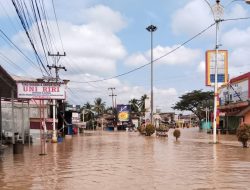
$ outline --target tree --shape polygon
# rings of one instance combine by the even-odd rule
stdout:
[[[82,112],[84,109],[84,114],[83,118],[84,116],[84,121],[88,121],[92,119],[94,114],[93,113],[92,111],[93,105],[92,105],[88,102],[87,101],[81,109]]]
[[[138,101],[138,100],[134,98],[130,100],[129,103],[130,105],[131,103],[131,111],[135,113],[138,113],[139,112]]]
[[[96,98],[94,102],[93,110],[97,113],[98,116],[103,113],[104,113],[105,109],[105,103],[104,101],[103,103],[101,98]]]
[[[140,109],[140,111],[142,114],[143,116],[146,110],[145,107],[145,100],[148,98],[146,94],[143,95],[143,97],[142,95],[138,104]]]
[[[196,115],[201,122],[201,119],[205,118],[205,107],[206,109],[208,102],[210,106],[212,103],[213,105],[213,93],[212,91],[202,92],[202,90],[195,90],[191,92],[185,94],[180,97],[180,101],[175,104],[172,108],[176,110],[185,111],[190,111]]]

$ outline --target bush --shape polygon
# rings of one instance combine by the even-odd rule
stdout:
[[[151,136],[155,131],[155,127],[151,124],[147,124],[145,128],[145,135],[147,136]]]
[[[142,125],[137,128],[137,129],[141,134],[145,134],[145,124],[142,124]]]
[[[250,136],[250,126],[249,126],[245,124],[241,124],[237,129],[236,134],[239,142],[240,141],[242,144],[243,148],[246,148],[247,146],[247,141],[249,140]]]
[[[169,128],[165,125],[160,125],[159,128],[156,128],[156,131],[163,132],[168,132],[169,130]]]
[[[177,141],[181,134],[180,130],[179,129],[175,129],[173,133],[173,135],[176,139],[176,141]]]

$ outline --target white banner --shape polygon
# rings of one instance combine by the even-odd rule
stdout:
[[[18,83],[17,84],[17,96],[18,98],[27,99],[65,99],[66,89],[66,85],[63,83],[53,83],[43,82],[45,83],[37,82],[22,82]]]

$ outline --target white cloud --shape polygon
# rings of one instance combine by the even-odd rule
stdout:
[[[246,28],[248,29],[243,30],[237,29],[239,28],[234,28],[229,31],[222,34],[222,43],[224,47],[230,48],[234,48],[245,47],[250,46],[249,41],[250,43],[250,27]]]
[[[125,26],[125,22],[120,14],[107,7],[98,5],[98,6],[92,7],[86,10],[86,20],[87,24],[81,25],[76,25],[66,22],[59,22],[60,31],[63,42],[64,49],[67,55],[66,58],[61,58],[60,63],[67,67],[69,73],[76,73],[86,73],[99,74],[103,76],[111,75],[116,73],[116,63],[126,55],[126,51],[120,39],[115,33]],[[31,50],[31,47],[27,40],[24,44],[22,40],[25,35],[23,32],[16,35],[14,39],[16,43],[22,45],[22,48]],[[61,42],[57,35],[53,35],[52,39],[57,48],[52,50],[56,52],[58,51],[62,52]],[[36,32],[36,27],[34,24],[30,30],[35,37],[37,42],[39,42],[38,32]],[[58,34],[57,27],[51,27],[51,34]],[[49,26],[56,26],[55,21],[48,21]],[[40,44],[38,51],[42,54],[42,47]],[[113,23],[108,25],[108,20]],[[105,29],[102,28],[106,25]]]
[[[143,54],[139,53],[136,53],[132,55],[127,58],[125,62],[126,65],[135,66],[140,66],[145,64],[149,62],[149,61]]]
[[[197,68],[197,72],[202,73],[204,74],[205,72],[205,61],[201,61],[198,66]]]
[[[0,18],[11,17],[15,16],[16,14],[15,10],[12,3],[10,2],[12,1],[4,1],[4,4],[3,1],[1,1],[0,4]]]
[[[182,8],[178,10],[173,14],[172,19],[172,29],[175,34],[181,34],[185,33],[191,35],[193,35],[199,32],[210,24],[213,23],[213,16],[211,10],[205,1],[197,0],[192,0],[192,1],[188,3]]]
[[[174,88],[164,89],[160,89],[154,88],[154,93],[155,91],[154,98],[154,111],[157,106],[159,106],[160,107],[162,111],[174,111],[171,108],[178,99],[178,94],[176,89]]]
[[[157,47],[153,49],[154,55],[154,59],[161,57],[163,57],[156,62],[157,63],[171,65],[186,65],[193,64],[201,55],[201,51],[197,49],[192,49],[184,47],[182,47],[174,52],[169,54],[170,55],[166,55],[167,53],[172,51],[180,45],[176,45],[171,47],[167,47],[157,46]],[[137,53],[130,56],[126,59],[125,64],[131,66],[138,66],[146,64],[150,62],[151,56],[151,50],[146,51],[148,52],[141,53]]]
[[[120,12],[115,11],[108,7],[103,5],[97,5],[95,6],[90,8],[84,11],[83,16],[87,22],[91,23],[91,25],[96,25],[97,27],[98,28],[104,30],[109,30],[115,32],[119,31],[120,30],[126,26],[126,22],[124,17],[120,14]]]
[[[249,27],[245,29],[243,29],[233,28],[233,29],[227,32],[222,35],[222,41],[223,47],[226,47],[226,49],[229,49],[229,74],[232,76],[236,76],[249,71],[250,69],[250,53],[249,55],[250,49],[250,43],[249,45],[250,37],[250,27]]]
[[[231,9],[227,9],[227,6],[225,10],[226,11],[225,14],[224,18],[226,19],[231,18],[240,18],[247,17],[248,15],[247,9],[246,11],[243,6],[239,4],[235,4]]]

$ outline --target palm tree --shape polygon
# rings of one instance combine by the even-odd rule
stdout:
[[[101,98],[96,98],[94,102],[93,110],[97,113],[97,117],[98,116],[103,113],[104,113],[105,107],[105,103],[104,101],[103,103]]]
[[[135,113],[138,113],[139,112],[138,101],[138,100],[134,98],[130,100],[129,103],[130,105],[131,103],[131,111]]]
[[[93,110],[92,112],[93,105],[92,105],[88,102],[87,101],[81,109],[82,112],[84,109],[84,114],[83,118],[84,116],[84,121],[88,121],[92,119],[93,117]]]
[[[143,113],[143,116],[146,110],[145,107],[145,100],[149,97],[145,94],[142,96],[141,97],[139,103],[140,112]]]

